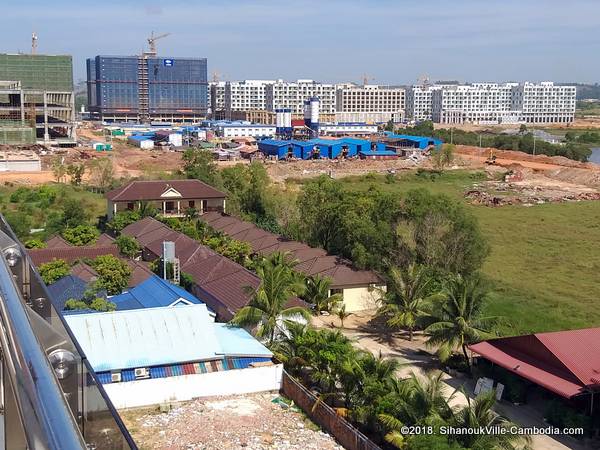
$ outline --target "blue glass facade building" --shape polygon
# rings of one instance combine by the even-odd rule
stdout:
[[[88,103],[91,111],[102,120],[127,121],[195,121],[206,116],[208,103],[207,62],[205,58],[189,58],[159,57],[151,55],[146,57],[130,56],[97,56],[87,60]]]

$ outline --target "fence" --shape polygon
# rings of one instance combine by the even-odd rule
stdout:
[[[285,371],[284,370],[282,381],[282,391],[284,395],[293,400],[295,404],[299,407],[315,422],[334,436],[341,445],[348,450],[381,450],[381,448],[373,442],[325,403],[319,402],[318,407],[313,408],[318,399],[314,395]]]

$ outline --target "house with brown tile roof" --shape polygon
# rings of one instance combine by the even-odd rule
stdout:
[[[115,243],[115,238],[105,233],[102,233],[95,242],[94,245],[99,246],[103,246],[110,245]]]
[[[253,294],[247,292],[246,287],[257,289],[260,284],[260,280],[257,275],[240,265],[181,233],[175,231],[153,218],[147,217],[124,228],[122,234],[133,237],[138,241],[143,248],[142,254],[144,259],[150,261],[161,257],[163,241],[171,241],[175,243],[175,253],[180,262],[181,271],[187,273],[193,278],[194,282],[191,292],[216,312],[218,320],[229,321],[239,309],[248,304]],[[290,305],[307,305],[297,299],[290,300]]]
[[[44,248],[63,248],[72,247],[72,245],[59,235],[55,235],[46,241],[46,247]]]
[[[29,249],[28,252],[31,258],[32,263],[36,266],[49,262],[55,259],[62,259],[68,262],[74,262],[81,259],[93,259],[102,255],[108,255],[119,256],[119,251],[116,245],[109,245],[107,246],[72,246],[65,248],[55,248]]]
[[[210,211],[225,211],[226,194],[198,180],[156,180],[154,181],[133,181],[106,194],[107,202],[107,214],[109,219],[118,212],[139,209],[143,203],[149,204],[157,209],[162,216],[183,217],[189,208],[193,208],[200,214]]]
[[[385,287],[384,281],[373,271],[355,269],[351,262],[338,256],[328,255],[325,250],[311,247],[301,242],[291,240],[279,235],[264,230],[251,223],[220,212],[208,212],[200,218],[215,230],[222,232],[233,239],[248,243],[256,254],[267,256],[275,252],[289,252],[298,263],[295,269],[309,276],[318,275],[331,278],[331,293],[341,293],[348,312],[377,308],[381,292]]]

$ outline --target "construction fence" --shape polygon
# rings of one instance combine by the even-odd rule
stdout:
[[[320,402],[315,408],[318,399],[299,382],[284,370],[282,380],[282,393],[293,401],[300,408],[317,424],[334,436],[339,443],[347,450],[381,450],[381,448],[372,441],[346,420],[327,404]]]

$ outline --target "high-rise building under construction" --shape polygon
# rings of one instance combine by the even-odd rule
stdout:
[[[140,56],[98,56],[87,59],[87,73],[88,105],[93,118],[105,121],[145,122],[156,121],[181,122],[192,122],[206,117],[208,104],[207,59],[201,58],[159,57],[154,54],[145,53]]]
[[[74,144],[74,106],[72,57],[67,55],[15,54],[0,54],[0,143],[13,144],[23,144],[36,142]]]

